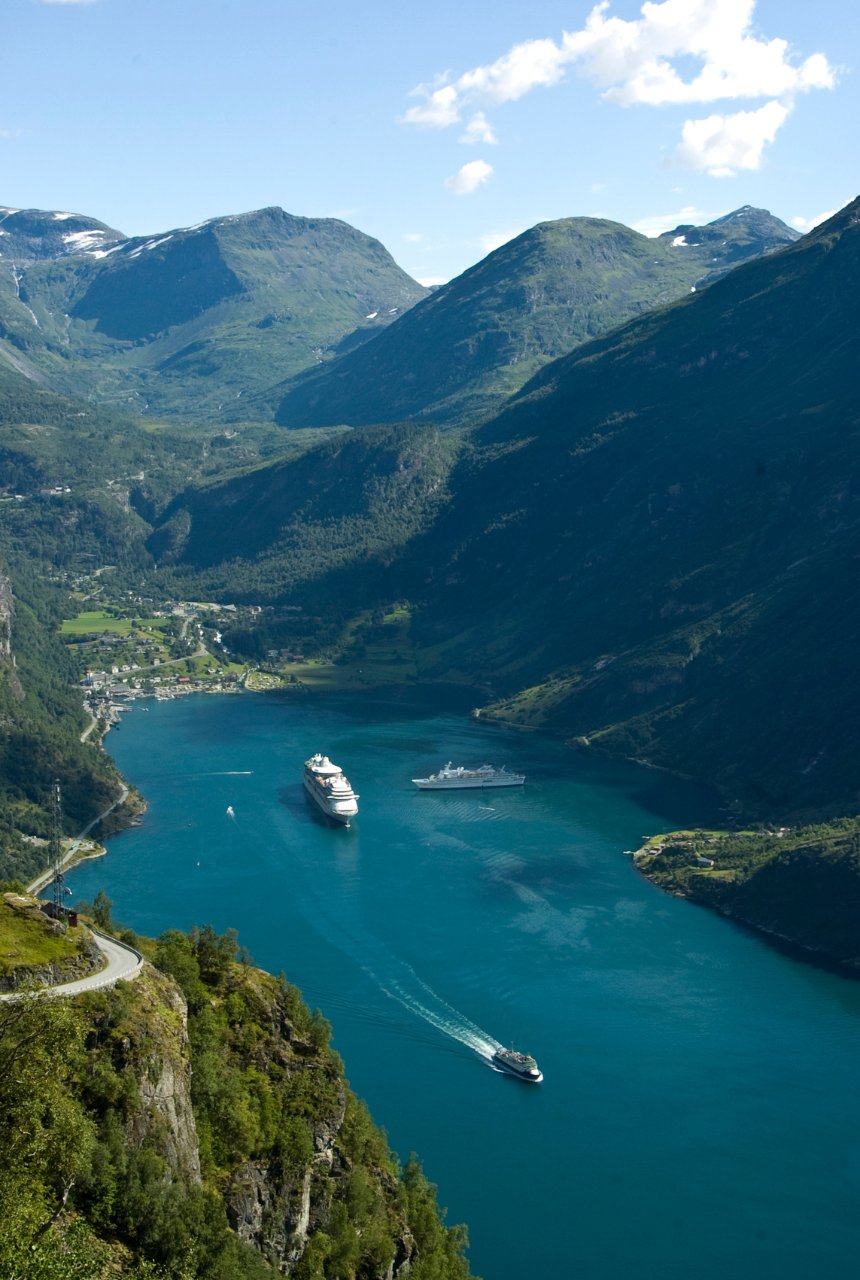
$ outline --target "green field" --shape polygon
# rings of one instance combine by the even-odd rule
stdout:
[[[79,635],[104,633],[108,632],[121,635],[130,635],[132,628],[132,620],[128,618],[121,618],[103,610],[81,612],[74,619],[65,619],[60,629],[61,635]]]
[[[93,610],[79,612],[74,618],[64,620],[59,633],[65,636],[77,636],[108,633],[129,637],[133,632],[142,634],[154,632],[164,632],[170,627],[173,619],[165,617],[148,618],[134,617],[122,617],[108,610]]]
[[[5,901],[0,901],[0,974],[8,974],[21,967],[28,968],[49,964],[71,958],[76,954],[81,936],[81,926],[68,929],[65,934],[54,934],[50,923],[43,917],[16,910]]]

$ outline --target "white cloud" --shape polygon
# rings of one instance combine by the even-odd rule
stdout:
[[[403,234],[403,240],[408,243],[413,244],[418,244],[424,241],[425,237],[423,233],[417,232],[411,232]]]
[[[816,52],[801,62],[794,58],[786,39],[764,39],[752,27],[756,0],[645,0],[638,19],[626,20],[609,15],[609,0],[602,0],[590,12],[582,29],[563,33],[559,41],[543,38],[522,42],[491,63],[471,69],[453,80],[447,73],[430,86],[419,86],[413,93],[424,100],[406,112],[401,122],[442,128],[461,123],[466,112],[473,112],[461,141],[488,141],[496,139],[480,108],[515,101],[536,88],[555,86],[572,66],[599,87],[602,98],[624,107],[705,104],[742,99],[769,99],[762,109],[687,121],[678,154],[686,162],[717,176],[760,165],[763,151],[786,118],[798,93],[835,86],[835,73],[824,54]]]
[[[751,32],[755,0],[666,0],[662,3],[644,3],[639,21],[628,21],[604,16],[609,7],[605,0],[592,11],[582,31],[563,35],[562,43],[584,74],[603,88],[603,96],[622,105],[644,104],[652,105],[706,103],[735,98],[777,97],[813,88],[833,88],[834,74],[823,54],[814,54],[798,67],[787,58],[789,46],[784,39],[762,40]],[[671,60],[691,58],[701,63],[699,71],[687,80]]]
[[[482,160],[476,160],[464,164],[456,174],[446,179],[444,184],[446,188],[458,195],[470,194],[489,179],[493,171],[492,166]]]
[[[796,216],[791,218],[792,225],[798,230],[802,232],[807,232],[811,230],[835,215],[840,209],[845,207],[846,202],[834,208],[810,217]]]
[[[418,278],[418,283],[427,288],[438,286],[445,284],[448,282],[449,277],[443,276],[427,276]]]
[[[519,226],[511,228],[489,232],[479,237],[478,243],[485,256],[489,254],[527,230],[527,226]]]
[[[677,149],[677,156],[680,162],[689,168],[706,171],[713,177],[733,176],[737,170],[755,170],[760,167],[764,146],[773,141],[777,132],[789,115],[791,108],[778,101],[771,101],[754,111],[735,113],[727,116],[715,115],[685,123],[682,132],[682,140]]]
[[[536,87],[554,85],[563,77],[569,57],[564,47],[547,38],[528,41],[514,46],[509,52],[488,66],[475,68],[461,76],[454,87],[459,97],[469,99],[479,98],[491,104],[515,101]]]
[[[495,145],[498,141],[496,134],[483,112],[478,112],[470,120],[464,132],[460,137],[459,141],[468,144],[484,144]]]
[[[688,205],[675,212],[661,215],[654,215],[641,219],[631,225],[633,229],[650,238],[654,238],[680,225],[701,225],[716,216],[705,212],[695,206]]]
[[[400,122],[435,127],[446,127],[459,121],[460,117],[457,101],[457,90],[453,85],[447,85],[432,91],[425,86],[419,86],[412,92],[412,96],[425,96],[424,104],[409,108],[402,118]]]

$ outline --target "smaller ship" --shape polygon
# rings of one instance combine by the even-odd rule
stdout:
[[[469,768],[462,766],[455,766],[449,761],[443,768],[425,778],[412,778],[413,784],[420,790],[428,790],[490,788],[520,786],[525,783],[525,775],[510,772],[503,766],[499,768],[486,764],[476,768]]]
[[[543,1075],[534,1059],[530,1056],[513,1050],[500,1047],[491,1055],[493,1064],[527,1082],[538,1083],[542,1082]]]
[[[226,811],[226,815],[234,819],[235,815],[232,805],[228,805]]]
[[[330,761],[328,757],[317,753],[305,762],[304,771],[304,788],[326,816],[346,826],[358,811],[358,797],[339,766]]]

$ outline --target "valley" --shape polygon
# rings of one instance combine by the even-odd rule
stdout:
[[[539,976],[549,947],[571,979],[616,991],[637,1026],[652,1015],[638,985],[651,972],[674,1019],[687,1007],[671,973],[672,948],[683,947],[684,982],[729,1014],[729,985],[700,973],[691,903],[711,908],[701,954],[727,954],[732,975],[756,968],[783,998],[785,1028],[799,989],[759,940],[857,977],[860,825],[856,561],[860,555],[856,295],[860,258],[860,201],[803,235],[752,206],[650,238],[602,218],[560,218],[514,237],[455,280],[431,289],[410,279],[381,244],[337,219],[298,218],[273,207],[147,237],[127,237],[95,219],[37,210],[4,211],[0,291],[0,882],[16,893],[44,867],[52,780],[61,780],[65,838],[90,827],[100,849],[118,832],[137,850],[149,787],[174,824],[143,855],[196,911],[237,911],[257,941],[261,882],[278,882],[289,857],[291,926],[332,982],[319,1000],[384,969],[386,987],[445,1036],[457,1008],[420,989],[445,908],[428,915],[426,949],[417,957],[394,900],[405,850],[431,904],[436,852],[453,882],[475,864],[461,888],[500,954],[511,930]],[[243,1179],[292,1170],[278,1202],[307,1246],[307,1134],[268,1123],[273,1101],[248,1055],[261,1005],[271,1013],[284,991],[235,964],[235,936],[207,977],[199,932],[180,942],[157,880],[143,888],[113,850],[107,863],[73,872],[82,886],[105,882],[160,941],[144,1014],[122,1001],[98,1007],[96,1026],[139,1026],[187,1002],[205,1072],[214,1049],[200,984],[210,987],[218,1036],[233,1065],[224,1094],[208,1076],[196,1100],[204,1181],[184,1179],[181,1237],[204,1257],[203,1207],[217,1226],[211,1247],[254,1280],[276,1264],[334,1276],[339,1258],[411,1258],[402,1185],[375,1137],[360,1140],[374,1168],[323,1194],[314,1213],[337,1230],[304,1253],[260,1226],[269,1210],[237,1200]],[[388,801],[378,779],[420,747],[416,768],[438,767],[450,753],[445,735],[462,748],[530,752],[538,765],[522,812],[444,812],[457,834],[391,799],[390,845],[372,825]],[[366,764],[366,854],[393,864],[374,883],[375,932],[356,911],[359,861],[343,849],[314,888],[324,855],[292,793],[280,752],[317,749],[322,732]],[[98,1159],[76,1201],[155,1264],[175,1246],[110,1208],[100,1172],[122,1167],[114,1126],[139,1124],[130,1103],[114,1113],[106,1096],[69,1104]],[[317,1024],[289,1000],[287,1047],[265,1040],[266,1063],[304,1058],[324,1080],[312,1132],[341,1170],[356,1156],[345,1089]],[[260,740],[260,762],[225,769],[246,779],[255,810],[195,775],[201,810],[182,792],[190,758],[211,761],[202,777],[221,778],[227,716],[243,750]],[[495,1017],[522,998],[525,979],[469,965],[475,983],[440,964],[438,983],[480,1010],[485,979]],[[428,1277],[467,1275],[461,1233],[443,1234],[420,1180],[412,1208],[427,1218]],[[375,1038],[410,1035],[378,1011],[373,1036],[346,1034],[365,1091],[386,1106],[373,1073]],[[632,1049],[612,1018],[591,1030],[611,1055]],[[143,1197],[152,1216],[169,1153],[160,1150]],[[269,967],[278,965],[278,914],[260,935]],[[475,1085],[458,1060],[441,1060],[467,1098]],[[223,1151],[214,1135],[226,1115],[245,1117]],[[611,968],[631,935],[630,983]],[[311,986],[319,974],[298,946],[291,959]],[[550,1001],[536,1026],[563,1040]],[[491,840],[490,823],[511,822],[505,848]],[[433,1121],[423,1116],[419,1137],[433,1151]],[[757,932],[740,945],[727,921]],[[679,1089],[693,1113],[700,1086]],[[458,1170],[436,1149],[459,1195]],[[235,873],[254,866],[253,892]],[[621,849],[642,840],[631,866]]]

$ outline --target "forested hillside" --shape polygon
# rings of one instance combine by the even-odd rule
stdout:
[[[266,1277],[407,1277],[416,1280],[467,1280],[464,1228],[443,1226],[432,1189],[414,1159],[403,1170],[344,1078],[342,1063],[328,1045],[329,1027],[318,1011],[311,1015],[294,986],[235,960],[236,938],[203,928],[186,935],[170,932],[149,948],[155,961],[135,981],[70,1001],[21,1000],[0,1005],[0,1103],[5,1139],[0,1146],[0,1275],[38,1280],[104,1280],[119,1275],[141,1280],[262,1280]]]
[[[723,914],[772,936],[776,940],[800,946],[820,960],[857,974],[860,970],[860,819],[845,818],[829,824],[765,832],[742,831],[737,833],[681,832],[654,837],[635,855],[636,866],[659,887],[719,910]]]
[[[685,302],[637,322],[551,366],[474,439],[479,450],[451,476],[452,499],[429,541],[412,549],[414,571],[432,565],[423,642],[446,642],[445,661],[479,661],[509,693],[494,704],[494,714],[581,737],[607,749],[716,780],[736,799],[761,811],[856,804],[859,743],[852,727],[860,710],[852,649],[858,623],[855,564],[858,551],[858,335],[854,317],[860,262],[860,204],[856,202],[797,245],[744,267]]]
[[[0,879],[27,881],[46,865],[45,846],[22,837],[35,837],[44,843],[50,835],[50,789],[54,779],[61,779],[65,833],[74,836],[119,798],[121,781],[112,761],[92,743],[81,743],[80,736],[87,722],[79,692],[74,687],[76,674],[73,662],[56,634],[62,615],[62,594],[26,576],[9,576],[0,569],[0,838]],[[113,824],[122,824],[122,814],[114,814]]]

